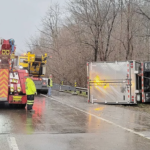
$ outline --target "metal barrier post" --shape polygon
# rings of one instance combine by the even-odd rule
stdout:
[[[76,89],[77,85],[77,83],[75,79],[74,88],[75,86],[75,91],[71,94],[76,95],[77,95]]]
[[[60,85],[60,89],[59,92],[63,92],[62,88],[63,84],[63,80],[62,80]]]

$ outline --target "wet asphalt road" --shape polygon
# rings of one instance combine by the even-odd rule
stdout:
[[[10,109],[8,105],[0,104],[0,150],[66,150],[124,150],[128,149],[133,150],[150,150],[150,139],[146,139],[150,137],[150,117],[148,114],[135,111],[128,110],[120,107],[107,105],[87,104],[87,99],[82,97],[72,95],[63,93],[53,92],[53,97],[50,99],[46,97],[42,96],[36,96],[35,101],[34,108],[35,112],[33,115],[25,110],[19,109],[18,108]]]

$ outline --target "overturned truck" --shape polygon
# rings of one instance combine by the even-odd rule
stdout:
[[[127,61],[126,61],[124,62],[101,62],[87,63],[87,67],[88,91],[88,102],[95,103],[116,104],[136,104],[139,102],[145,103],[150,102],[150,62]]]

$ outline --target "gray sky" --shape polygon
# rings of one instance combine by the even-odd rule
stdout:
[[[0,10],[0,37],[6,39],[13,38],[15,41],[16,46],[17,44],[17,52],[19,52],[19,53],[27,50],[26,41],[31,35],[35,35],[37,31],[37,27],[40,28],[41,24],[41,19],[44,17],[47,10],[50,5],[54,4],[54,2],[55,2],[59,3],[61,7],[64,7],[65,5],[66,0],[21,0],[0,0],[1,7]]]

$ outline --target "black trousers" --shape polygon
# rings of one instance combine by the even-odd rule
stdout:
[[[33,106],[34,102],[34,95],[27,95],[27,110],[31,110]]]

